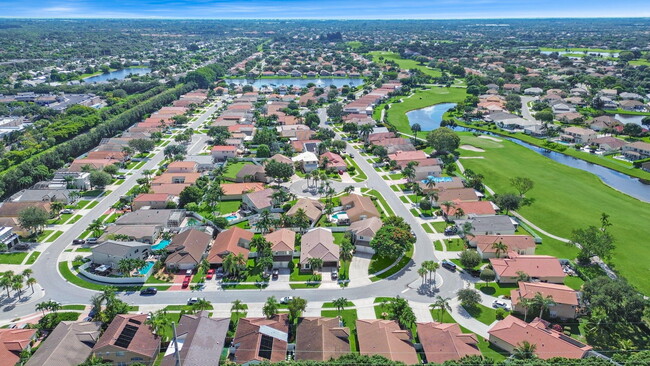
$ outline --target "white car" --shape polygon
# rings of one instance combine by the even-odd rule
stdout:
[[[191,297],[193,298],[189,298],[187,302],[187,305],[191,305],[195,304],[199,302],[200,298],[196,297]]]
[[[280,299],[280,303],[283,304],[288,304],[292,299],[293,301],[293,296],[285,296],[287,297],[283,297]]]
[[[507,311],[511,310],[510,309],[509,305],[504,301],[502,300],[497,299],[496,301],[495,299],[492,305],[495,308],[501,308]]]

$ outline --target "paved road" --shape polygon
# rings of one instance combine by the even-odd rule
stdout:
[[[528,107],[527,103],[531,101],[539,99],[537,97],[527,96],[522,96],[521,98],[522,108],[521,106],[522,116],[523,118],[530,121],[536,121],[536,119],[531,115],[530,110]]]

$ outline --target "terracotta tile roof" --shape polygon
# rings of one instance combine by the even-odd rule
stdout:
[[[346,167],[347,165],[344,160],[341,156],[332,152],[326,152],[321,155],[319,161],[323,161],[325,157],[326,158],[328,159],[327,167],[329,168],[333,168]]]
[[[234,359],[236,363],[241,364],[251,361],[265,361],[278,362],[286,360],[287,346],[289,328],[288,321],[288,314],[279,314],[270,319],[262,318],[240,318],[233,343],[238,348],[235,352]]]
[[[252,203],[257,209],[263,209],[272,206],[272,199],[271,197],[275,190],[270,188],[269,189],[265,189],[257,192],[249,193],[245,195]]]
[[[301,240],[301,251],[300,262],[301,264],[308,263],[310,258],[319,258],[326,262],[334,261],[338,262],[339,258],[339,247],[334,242],[334,238],[330,230],[323,228],[315,228],[304,234]]]
[[[459,189],[448,189],[441,191],[438,196],[438,202],[452,201],[451,202],[458,200],[461,201],[478,201],[478,197],[474,189],[470,188],[461,188]]]
[[[203,255],[212,241],[212,236],[204,232],[194,229],[190,229],[176,235],[172,239],[171,244],[165,249],[170,253],[165,261],[165,265],[185,263],[194,264],[198,265],[201,261]]]
[[[171,163],[170,163],[167,168],[170,169],[179,168],[192,169],[196,168],[196,162],[190,161],[176,161]]]
[[[241,195],[245,193],[256,192],[264,190],[264,184],[256,182],[247,182],[243,183],[225,183],[221,184],[224,194],[224,196],[235,195]]]
[[[275,154],[268,160],[274,160],[278,162],[288,164],[293,165],[293,163],[291,159],[284,155],[280,154]]]
[[[422,151],[421,150],[418,150],[414,151],[397,151],[396,153],[388,155],[389,160],[401,161],[405,161],[422,160],[427,158],[426,154]]]
[[[21,211],[29,207],[37,207],[41,208],[45,210],[49,213],[51,208],[49,202],[4,202],[0,207],[0,217],[18,217]]]
[[[419,340],[423,347],[426,357],[427,363],[432,363],[441,364],[448,360],[458,360],[466,356],[476,355],[480,356],[481,353],[477,346],[478,340],[475,334],[471,333],[468,334],[462,333],[460,326],[455,323],[444,323],[431,322],[427,323],[417,323],[417,329]]]
[[[375,235],[383,225],[383,222],[377,217],[371,217],[366,219],[357,221],[352,223],[349,227],[349,231],[355,233],[356,235],[367,236],[371,237]]]
[[[175,196],[179,196],[183,189],[191,185],[192,184],[176,184],[168,183],[166,184],[162,184],[156,185],[151,187],[151,191],[157,194],[166,194]]]
[[[490,258],[490,263],[499,277],[517,277],[517,272],[522,271],[533,277],[541,278],[550,277],[565,277],[566,275],[563,270],[558,259],[552,256],[536,255],[517,255],[512,252],[508,255],[512,258]]]
[[[151,187],[152,186],[163,184],[193,184],[200,178],[202,174],[193,172],[189,173],[167,173],[167,172],[155,177],[151,183]],[[175,183],[178,181],[180,183]]]
[[[496,213],[495,209],[490,201],[475,201],[465,202],[458,200],[454,201],[455,206],[448,207],[448,209],[444,207],[442,208],[446,215],[451,217],[455,216],[458,211],[458,209],[462,209],[462,212],[466,215],[495,215]]]
[[[34,329],[0,329],[0,350],[3,354],[7,351],[19,353],[24,349],[30,345],[32,339],[38,330]]]
[[[359,215],[365,215],[368,217],[380,217],[379,212],[370,198],[366,196],[362,196],[355,194],[349,194],[349,195],[341,197],[341,205],[346,206],[351,205],[351,208],[346,209],[347,215],[350,217],[355,217]]]
[[[171,200],[171,195],[164,193],[142,193],[135,197],[133,201],[136,202],[165,202]]]
[[[302,208],[311,221],[314,222],[319,219],[322,214],[322,210],[324,209],[324,204],[317,200],[313,200],[308,198],[300,198],[290,209],[287,213],[287,216],[293,217],[297,212],[298,210]]]
[[[150,327],[145,324],[148,314],[121,314],[116,316],[99,340],[93,349],[94,354],[101,353],[104,347],[110,347],[111,352],[115,348],[120,348],[124,350],[152,358],[156,355],[160,347],[160,338],[153,334]]]
[[[360,354],[365,355],[379,355],[394,361],[401,361],[408,365],[420,364],[417,354],[410,339],[410,332],[406,330],[401,330],[396,321],[388,320],[372,319],[374,320],[356,320],[356,327]]]
[[[560,357],[576,359],[583,358],[593,348],[581,343],[563,334],[546,327],[547,323],[537,318],[530,323],[527,323],[511,315],[504,319],[498,322],[488,331],[491,337],[495,337],[515,347],[523,341],[527,341],[532,344],[536,345],[536,355],[542,359],[549,359],[555,357]]]
[[[214,146],[211,151],[236,151],[238,147],[234,146],[218,145],[220,146]]]
[[[219,264],[223,262],[223,258],[229,253],[233,253],[236,255],[242,253],[246,259],[248,256],[249,250],[243,247],[239,246],[240,240],[250,242],[253,237],[253,233],[238,227],[233,227],[233,228],[223,231],[217,236],[212,247],[209,252],[207,259],[210,263]]]
[[[475,245],[484,253],[491,253],[497,251],[492,246],[496,243],[500,242],[504,244],[508,247],[508,251],[513,251],[518,252],[518,251],[536,247],[536,245],[533,237],[526,235],[476,235],[470,239],[470,244]]]
[[[296,332],[296,346],[295,359],[300,361],[303,360],[326,361],[337,358],[350,352],[349,336],[350,332],[349,328],[341,326],[338,318],[307,317],[300,319]]]
[[[275,252],[282,251],[293,251],[295,248],[295,241],[296,233],[289,229],[283,228],[278,230],[271,233],[265,235],[265,239],[272,244],[271,250]]]
[[[532,299],[538,292],[544,296],[551,296],[556,304],[563,304],[575,306],[579,306],[578,292],[565,285],[536,282],[518,282],[519,288],[517,289],[511,290],[511,296],[513,308],[519,301],[519,299],[524,298]]]

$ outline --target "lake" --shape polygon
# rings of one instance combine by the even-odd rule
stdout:
[[[147,74],[151,72],[151,68],[141,67],[143,68],[130,68],[119,70],[90,77],[83,79],[85,83],[92,83],[108,81],[113,79],[122,80],[126,78],[131,74],[139,75],[143,75]]]
[[[618,57],[619,54],[616,52],[588,52],[587,54],[592,56],[603,57]],[[556,52],[560,55],[571,54],[584,54],[584,52],[574,51],[540,51],[541,55],[542,54],[548,55],[554,52]]]
[[[634,123],[640,125],[642,125],[642,121],[644,117],[648,117],[644,115],[633,115],[619,114],[615,114],[613,117],[619,121],[624,124],[630,123]]]
[[[359,78],[265,78],[263,79],[226,79],[225,82],[230,85],[232,83],[236,85],[251,85],[257,88],[266,87],[295,86],[302,88],[307,86],[307,84],[312,83],[320,87],[327,87],[334,84],[337,88],[345,85],[352,86],[363,85],[363,79]]]
[[[420,124],[422,131],[430,131],[439,128],[444,114],[449,110],[455,107],[457,103],[442,103],[424,108],[411,111],[406,113],[410,126],[416,123]]]

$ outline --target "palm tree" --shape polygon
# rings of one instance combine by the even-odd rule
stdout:
[[[171,320],[167,315],[166,311],[161,309],[149,314],[149,318],[144,323],[150,326],[154,334],[155,334],[166,340],[167,336],[165,331],[171,324]]]
[[[348,302],[347,298],[341,297],[333,301],[333,305],[336,307],[339,314],[339,316],[344,309],[347,306]]]
[[[554,305],[556,304],[553,299],[552,296],[544,296],[540,293],[536,293],[532,300],[533,303],[535,307],[539,307],[540,308],[539,317],[541,319],[544,311],[548,309],[549,307]]]
[[[425,182],[426,187],[430,190],[434,190],[433,189],[436,185],[435,181],[432,179],[426,179],[426,184]]]
[[[422,278],[422,285],[424,285],[425,280],[428,273],[428,271],[425,267],[424,269],[424,263],[423,266],[418,269],[417,271],[418,275]]]
[[[461,207],[457,207],[455,211],[455,215],[454,216],[458,219],[459,219],[465,215],[464,211]]]
[[[451,308],[450,303],[451,299],[446,297],[444,299],[442,296],[438,295],[434,303],[429,306],[434,310],[439,308],[440,313],[439,322],[443,321],[444,310],[451,311]]]
[[[60,303],[55,301],[48,301],[48,309],[54,313],[55,313],[62,308],[60,307],[62,307]]]
[[[308,262],[312,271],[313,272],[314,272],[318,269],[322,268],[323,264],[323,260],[321,258],[317,258],[313,257],[308,259]]]
[[[517,276],[516,281],[519,282],[527,282],[530,280],[530,276],[526,273],[523,271],[518,271],[516,272]]]
[[[299,227],[302,234],[311,224],[311,221],[306,212],[303,208],[299,208],[293,217],[293,222],[294,220],[295,225]]]
[[[199,298],[197,302],[192,305],[193,310],[202,311],[208,310],[212,308],[212,303],[204,298]]]
[[[260,215],[260,217],[257,223],[256,222],[256,226],[261,233],[263,235],[268,232],[268,231],[272,224],[272,221],[270,211],[266,210],[264,210]]]
[[[355,187],[351,185],[344,187],[344,192],[349,195],[351,193],[354,191]]]
[[[234,300],[232,303],[231,311],[236,313],[240,313],[239,312],[247,309],[247,306],[237,299],[238,300]]]
[[[295,297],[290,300],[287,306],[289,311],[289,318],[290,324],[294,324],[296,319],[302,314],[306,308],[307,304],[306,300],[300,297]]]
[[[520,297],[518,302],[521,307],[523,308],[524,312],[524,321],[527,321],[527,315],[528,311],[533,304],[533,303],[532,299],[524,297]]]
[[[11,288],[12,284],[12,278],[9,276],[5,274],[0,279],[0,286],[4,287],[5,288],[7,292],[7,295],[9,298],[10,294],[9,289]]]
[[[267,319],[270,319],[278,313],[278,303],[275,297],[276,296],[272,296],[268,298],[263,307],[263,313]]]
[[[362,140],[367,141],[369,134],[373,131],[374,127],[374,125],[372,124],[364,124],[359,127],[359,136]]]
[[[532,344],[527,341],[524,341],[516,347],[513,351],[513,358],[523,360],[536,358],[535,352],[537,347],[535,344]]]
[[[307,172],[306,174],[305,172],[305,178],[307,181],[307,187],[311,186],[310,185],[310,180],[312,177],[312,176],[311,172]]]
[[[45,315],[45,311],[49,309],[48,304],[50,302],[41,302],[36,304],[35,309],[38,311],[42,311],[43,315],[44,317]]]
[[[455,203],[450,201],[445,201],[441,203],[440,202],[440,206],[444,207],[445,209],[444,211],[446,215],[448,213],[451,207],[455,207]]]
[[[117,267],[118,271],[122,273],[125,277],[130,277],[131,275],[131,271],[133,268],[133,264],[131,260],[127,258],[124,258],[119,260]]]
[[[495,253],[497,258],[500,258],[500,255],[504,253],[507,253],[508,249],[508,246],[500,241],[492,244],[492,249],[495,249]]]
[[[436,271],[440,268],[440,264],[434,261],[426,261],[428,262],[426,268],[429,273],[430,279],[433,278],[434,285],[436,283],[435,279]]]
[[[350,262],[353,258],[353,252],[355,247],[354,246],[347,237],[343,240],[343,241],[340,246],[339,257],[341,261],[346,262]]]
[[[26,281],[26,285],[30,287],[32,290],[32,294],[35,291],[33,286],[37,283],[36,279],[32,277],[29,277]]]
[[[97,317],[100,312],[102,308],[103,298],[102,294],[94,294],[90,299],[90,304],[93,310],[94,308],[95,310],[95,317]]]
[[[23,277],[20,275],[16,275],[12,280],[11,288],[18,294],[19,300],[21,300],[21,295],[23,287]]]
[[[411,125],[411,130],[414,134],[414,141],[418,140],[417,139],[417,133],[421,131],[421,125],[417,123],[413,123],[415,124]]]
[[[56,202],[51,202],[51,207],[50,205],[51,210],[51,214],[54,216],[59,216],[61,209],[62,211],[65,207],[65,205],[64,203],[59,201],[54,201]]]
[[[30,278],[33,273],[34,272],[30,269],[28,268],[22,271],[22,276],[28,278]]]

